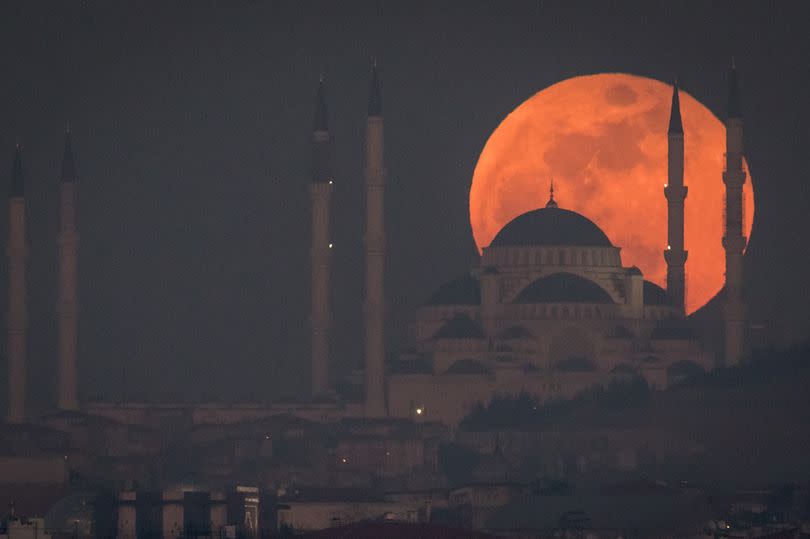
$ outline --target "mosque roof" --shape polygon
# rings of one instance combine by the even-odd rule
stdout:
[[[484,335],[480,326],[466,315],[459,313],[443,324],[433,336],[434,339],[483,339]]]
[[[522,326],[510,326],[503,331],[500,336],[501,339],[522,339],[533,338],[533,336],[529,330]]]
[[[457,279],[452,280],[441,285],[432,295],[427,301],[427,305],[435,306],[438,305],[479,305],[481,301],[479,281],[469,273]]]
[[[578,213],[551,205],[530,211],[517,217],[504,226],[491,242],[490,247],[525,246],[557,245],[566,246],[584,246],[611,247],[612,245],[606,234],[595,224],[585,217]]]
[[[620,363],[610,370],[611,374],[634,375],[638,374],[637,369],[631,365],[626,363]]]
[[[484,364],[476,360],[467,358],[468,359],[461,359],[454,362],[445,372],[445,374],[455,374],[459,375],[464,374],[473,374],[477,375],[484,374],[490,374],[491,372]]]
[[[643,283],[643,299],[644,305],[670,305],[667,293],[663,288],[649,281],[645,280]]]
[[[650,338],[653,340],[690,340],[695,338],[695,335],[692,329],[685,322],[678,320],[668,320],[666,321],[660,321],[653,330]]]
[[[612,304],[613,300],[606,291],[594,282],[582,277],[569,273],[555,273],[536,280],[523,289],[517,297],[514,303],[583,303]]]

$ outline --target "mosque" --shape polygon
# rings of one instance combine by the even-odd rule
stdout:
[[[440,286],[414,315],[408,352],[386,366],[384,344],[385,263],[384,192],[385,181],[384,124],[377,66],[371,70],[366,139],[365,330],[364,401],[351,402],[341,399],[331,387],[338,373],[330,373],[331,288],[330,210],[333,179],[330,163],[331,141],[323,82],[318,88],[312,137],[314,172],[308,187],[311,198],[311,381],[313,400],[309,405],[199,406],[190,412],[201,421],[240,422],[287,412],[315,418],[405,418],[456,425],[476,403],[490,401],[493,396],[528,393],[542,400],[572,396],[591,386],[642,376],[652,387],[663,388],[693,373],[741,361],[745,352],[742,256],[746,241],[742,229],[743,127],[736,70],[729,70],[726,168],[721,179],[726,185],[724,250],[727,258],[722,320],[725,343],[721,355],[710,350],[696,333],[684,310],[686,249],[684,243],[684,207],[688,192],[684,182],[684,139],[677,84],[673,90],[668,136],[668,179],[663,194],[668,204],[668,236],[661,244],[667,267],[667,290],[645,279],[638,267],[623,266],[620,248],[589,218],[565,208],[565,198],[555,197],[553,183],[545,206],[520,215],[501,229],[469,273]],[[59,256],[59,316],[58,401],[60,410],[104,416],[135,424],[144,410],[166,408],[172,404],[120,403],[80,403],[76,365],[78,302],[77,271],[76,178],[68,133],[63,163]],[[24,191],[19,148],[15,157],[10,197],[8,354],[9,360],[9,423],[25,422],[26,256]]]

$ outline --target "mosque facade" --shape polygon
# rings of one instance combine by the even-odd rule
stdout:
[[[725,231],[726,271],[723,317],[725,347],[721,357],[704,346],[684,312],[685,266],[688,257],[683,237],[685,203],[683,133],[677,84],[673,91],[668,137],[668,178],[663,194],[668,206],[668,234],[661,253],[667,265],[667,290],[645,279],[639,268],[623,266],[620,248],[592,220],[565,207],[565,199],[556,200],[552,183],[547,204],[511,220],[484,249],[479,263],[466,274],[440,286],[414,315],[407,352],[393,362],[385,362],[384,338],[386,238],[384,224],[385,177],[383,108],[376,65],[371,73],[367,121],[365,181],[366,217],[365,243],[366,277],[364,308],[366,352],[362,403],[342,399],[333,389],[338,373],[330,372],[331,308],[331,266],[330,215],[332,185],[331,142],[323,83],[318,89],[313,134],[313,174],[309,185],[312,207],[311,373],[313,401],[307,406],[278,404],[226,410],[224,422],[247,421],[282,413],[334,420],[348,417],[393,418],[456,424],[476,405],[499,395],[529,394],[541,401],[571,397],[592,386],[641,377],[651,386],[662,389],[690,375],[714,368],[718,363],[737,364],[745,352],[742,252],[747,239],[742,235],[743,127],[735,69],[730,70],[726,165],[722,180],[726,185]],[[80,403],[77,377],[78,245],[75,166],[68,132],[62,170],[59,242],[58,353],[58,405],[61,412],[103,415],[129,424],[143,410],[162,406],[145,403]],[[27,423],[25,384],[27,303],[24,181],[19,147],[15,155],[10,196],[8,344],[10,405],[8,423]],[[204,413],[218,415],[209,405]]]
[[[528,394],[540,401],[573,397],[591,387],[642,378],[653,388],[662,389],[695,374],[715,368],[721,359],[731,365],[740,362],[744,350],[741,251],[746,239],[741,235],[742,203],[742,122],[736,74],[733,65],[729,75],[726,168],[726,236],[723,241],[727,259],[724,358],[719,358],[704,345],[685,313],[685,266],[689,255],[684,246],[684,207],[689,189],[684,184],[684,137],[678,86],[674,85],[668,130],[668,175],[664,190],[668,211],[667,242],[662,254],[667,266],[667,290],[645,279],[639,268],[622,265],[621,251],[595,223],[555,200],[552,182],[546,206],[523,214],[506,224],[483,250],[479,265],[463,276],[442,285],[417,312],[412,329],[412,345],[407,355],[391,366],[387,380],[389,414],[396,417],[423,417],[455,425],[479,403],[488,403],[494,396]]]
[[[506,225],[483,252],[479,266],[457,279],[443,284],[418,311],[412,328],[413,346],[410,354],[392,366],[388,378],[389,412],[395,416],[429,415],[455,424],[479,402],[487,402],[494,395],[530,394],[540,400],[569,398],[591,386],[641,376],[653,387],[662,388],[695,372],[713,368],[713,360],[692,333],[681,308],[674,304],[664,289],[647,280],[638,268],[622,266],[621,252],[598,226],[584,216],[559,206],[552,196],[545,207],[521,215]]]

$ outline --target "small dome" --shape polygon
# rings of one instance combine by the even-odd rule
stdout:
[[[462,359],[454,362],[445,372],[445,374],[460,375],[481,375],[490,374],[491,372],[485,365],[478,361],[473,359]]]
[[[501,339],[511,340],[512,339],[530,339],[534,337],[529,330],[522,326],[510,326],[503,331],[500,336]]]
[[[538,209],[525,213],[517,217],[504,226],[491,242],[490,247],[550,245],[612,247],[611,242],[603,231],[590,220],[578,213],[552,206]]]
[[[658,306],[663,305],[669,305],[668,295],[664,289],[656,284],[646,280],[643,283],[643,299],[644,305],[654,305]]]
[[[569,273],[556,273],[536,280],[523,289],[517,297],[515,303],[525,304],[538,303],[577,303],[610,304],[614,303],[608,293],[594,282],[579,276]]]
[[[569,357],[569,358],[558,361],[553,365],[554,370],[562,372],[591,372],[597,370],[596,364],[590,359],[583,357]]]
[[[611,330],[607,335],[608,338],[629,340],[635,338],[635,336],[631,330],[624,326],[618,325]]]
[[[464,314],[456,314],[453,318],[444,323],[433,336],[433,339],[484,339],[483,331],[477,323]]]
[[[684,378],[697,376],[702,374],[706,371],[697,363],[690,360],[681,360],[672,364],[667,367],[667,372],[669,376],[680,377]]]
[[[412,374],[433,374],[433,367],[430,361],[423,357],[418,357],[420,358],[400,360],[395,361],[390,364],[389,371],[392,374],[399,374],[403,375]]]
[[[691,327],[682,321],[678,320],[669,320],[667,321],[660,321],[653,330],[650,338],[653,340],[690,340],[695,338],[695,335]]]
[[[620,363],[613,368],[610,372],[615,375],[629,375],[633,376],[639,374],[636,368],[626,363]]]
[[[471,275],[468,274],[460,278],[445,283],[440,286],[427,301],[426,305],[432,306],[441,305],[480,305],[481,301],[479,282]]]

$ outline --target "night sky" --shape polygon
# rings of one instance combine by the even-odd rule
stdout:
[[[24,146],[29,224],[29,402],[38,407],[53,403],[56,362],[56,239],[60,166],[65,125],[70,124],[79,177],[80,287],[80,391],[84,398],[264,400],[305,393],[308,383],[310,133],[319,72],[324,73],[334,147],[335,194],[333,198],[334,372],[345,373],[362,363],[363,210],[363,153],[366,103],[371,56],[379,60],[386,127],[388,295],[392,354],[401,346],[398,336],[412,312],[439,284],[466,271],[476,258],[468,216],[468,192],[478,153],[501,119],[530,95],[558,81],[581,74],[616,71],[674,80],[723,119],[725,115],[726,68],[733,54],[740,73],[746,129],[746,150],[755,183],[757,213],[746,263],[751,290],[751,319],[767,323],[773,334],[794,342],[810,335],[810,258],[808,254],[810,89],[810,5],[806,2],[413,2],[203,1],[185,2],[3,2],[0,11],[0,176],[9,186],[14,144]],[[7,262],[3,257],[0,296],[5,307]],[[2,239],[7,237],[7,207],[2,205]]]

